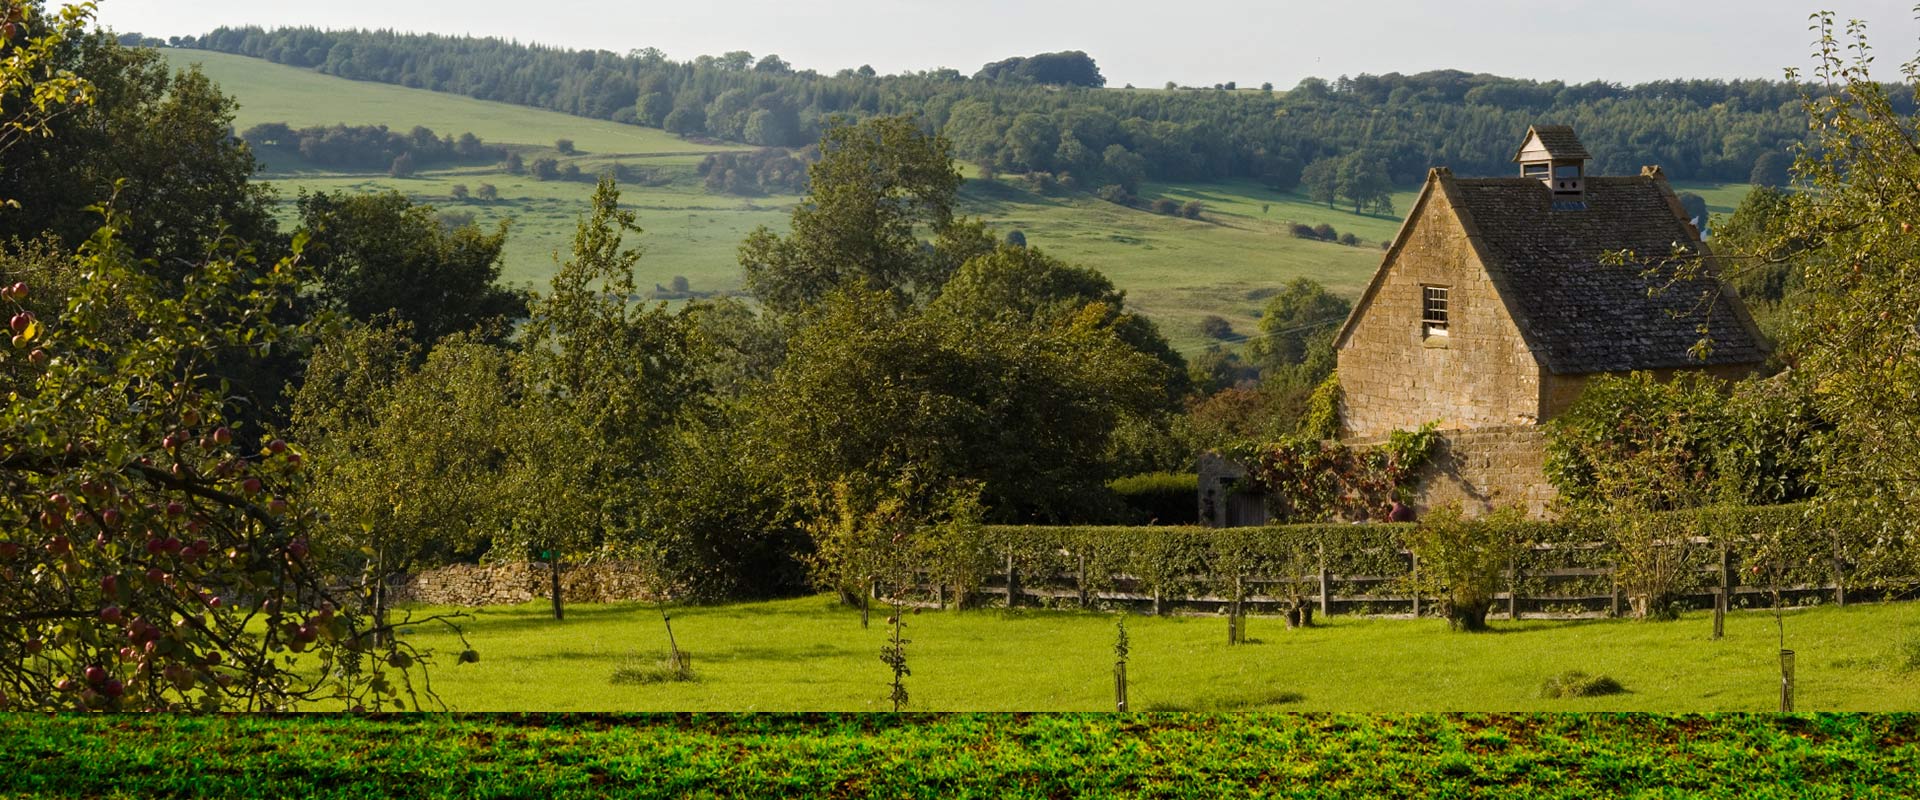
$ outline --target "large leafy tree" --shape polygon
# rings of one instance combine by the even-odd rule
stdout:
[[[311,536],[317,513],[307,499],[304,457],[296,448],[235,432],[229,424],[234,398],[208,376],[212,364],[265,351],[294,333],[271,320],[295,295],[294,261],[264,269],[225,258],[199,263],[171,283],[149,275],[117,233],[127,226],[115,219],[55,273],[55,257],[0,263],[15,338],[0,358],[12,395],[0,417],[0,639],[0,707],[15,709],[286,709],[331,699],[344,707],[389,705],[408,695],[422,655],[332,596],[326,558]]]
[[[303,227],[310,239],[305,253],[317,279],[316,296],[327,306],[363,322],[387,314],[406,324],[415,340],[428,345],[450,335],[475,330],[489,322],[525,316],[527,299],[522,293],[497,286],[507,226],[486,233],[471,223],[449,228],[441,223],[430,206],[415,204],[397,192],[366,195],[315,194],[302,197],[299,204]]]
[[[1271,376],[1282,372],[1296,384],[1310,386],[1316,384],[1332,371],[1334,359],[1333,340],[1351,309],[1351,302],[1328,291],[1324,286],[1309,278],[1301,277],[1292,281],[1280,292],[1268,300],[1258,325],[1258,335],[1248,343],[1248,357]]]
[[[85,210],[103,202],[131,211],[119,240],[137,257],[154,259],[161,274],[180,275],[204,260],[206,248],[223,234],[270,249],[275,228],[268,189],[249,182],[257,166],[248,148],[231,134],[234,103],[196,69],[173,73],[155,50],[121,47],[108,32],[69,30],[37,56],[32,84],[9,86],[0,104],[10,113],[30,98],[44,99],[49,91],[70,95],[81,85],[92,103],[66,106],[58,114],[43,114],[33,136],[20,136],[0,153],[0,196],[17,202],[19,207],[0,215],[0,237],[35,238],[49,231],[70,249],[90,239],[99,218]],[[40,18],[39,3],[6,3]]]
[[[899,307],[887,293],[851,288],[830,297],[812,323],[794,337],[788,356],[755,408],[780,469],[812,488],[815,501],[835,483],[852,482],[857,495],[910,474],[930,491],[962,482],[977,484],[982,502],[994,518],[1061,520],[1099,514],[1109,499],[1102,487],[1113,471],[1110,448],[1115,431],[1128,416],[1148,416],[1168,407],[1168,385],[1178,371],[1124,337],[1125,317],[1100,300],[1075,299],[1072,292],[1028,294],[1051,280],[1027,274],[1028,269],[1047,269],[1044,261],[1020,252],[970,261],[943,297],[923,312]],[[1026,309],[981,300],[1028,296]]]
[[[815,304],[835,290],[847,286],[892,291],[902,298],[931,297],[959,265],[972,256],[992,249],[992,239],[977,225],[957,220],[952,209],[962,179],[953,166],[949,145],[943,137],[926,135],[908,117],[884,117],[830,127],[820,143],[821,160],[810,168],[810,192],[792,215],[790,232],[783,237],[763,227],[753,232],[739,250],[748,288],[771,310],[794,313]],[[934,237],[931,245],[922,245],[922,235]]]
[[[608,543],[644,546],[648,536],[639,526],[640,489],[674,441],[674,431],[705,405],[710,395],[705,376],[694,361],[699,350],[691,318],[642,301],[633,274],[641,254],[624,239],[639,232],[634,213],[619,207],[619,191],[611,178],[601,179],[588,217],[580,222],[570,258],[560,265],[548,294],[534,305],[526,329],[521,372],[533,395],[528,406],[545,425],[524,431],[537,439],[521,471],[516,495],[527,500],[505,536],[530,548],[573,552]]]
[[[0,4],[0,52],[8,57],[0,67],[0,153],[23,140],[49,135],[57,118],[83,109],[93,101],[94,84],[64,68],[62,57],[70,39],[85,36],[85,27],[91,20],[97,5],[91,1],[65,5],[57,12],[48,14],[43,3],[12,0]]]
[[[1910,90],[1884,85],[1870,76],[1871,52],[1858,22],[1839,35],[1829,13],[1816,19],[1820,39],[1813,79],[1828,91],[1809,95],[1806,104],[1813,140],[1799,150],[1793,170],[1805,187],[1770,244],[1749,254],[1763,260],[1793,258],[1804,291],[1788,322],[1787,358],[1811,385],[1817,412],[1834,426],[1822,471],[1821,508],[1864,533],[1857,545],[1860,567],[1879,579],[1897,582],[1920,573],[1920,526],[1911,510],[1920,500],[1920,377],[1920,227],[1914,224],[1914,209],[1920,208],[1920,129],[1909,100],[1892,94]],[[1901,68],[1908,85],[1920,83],[1920,59]]]
[[[317,462],[312,485],[314,501],[327,515],[319,530],[342,576],[358,576],[363,605],[377,622],[388,619],[387,585],[396,576],[473,554],[485,541],[511,503],[499,490],[508,469],[512,426],[532,423],[515,408],[511,351],[460,337],[440,342],[415,369],[418,351],[404,325],[353,326],[336,331],[316,347],[301,391],[294,401],[294,428]]]

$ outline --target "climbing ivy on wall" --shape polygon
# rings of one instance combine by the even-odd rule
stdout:
[[[1430,459],[1439,437],[1431,423],[1415,431],[1395,431],[1384,444],[1360,447],[1322,439],[1291,438],[1233,454],[1233,459],[1246,466],[1247,475],[1242,486],[1265,495],[1272,520],[1284,523],[1309,523],[1339,520],[1386,520],[1394,503],[1406,500],[1422,466]]]

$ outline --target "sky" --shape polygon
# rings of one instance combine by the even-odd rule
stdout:
[[[581,49],[629,50],[655,46],[677,60],[735,50],[779,55],[798,68],[828,72],[868,64],[884,73],[951,67],[970,74],[989,61],[1041,52],[1083,49],[1097,60],[1110,86],[1210,85],[1229,81],[1290,87],[1304,77],[1454,69],[1544,80],[1636,82],[1668,78],[1781,78],[1783,67],[1807,65],[1812,42],[1808,14],[1831,9],[1839,20],[1866,19],[1884,77],[1895,78],[1898,65],[1914,56],[1920,32],[1911,0],[1291,0],[981,0],[937,3],[926,0],[731,0],[725,2],[633,0],[322,0],[103,0],[99,19],[109,28],[161,37],[198,34],[225,25],[352,27],[499,37]]]

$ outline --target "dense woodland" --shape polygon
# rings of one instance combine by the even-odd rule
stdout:
[[[908,114],[950,139],[958,158],[1000,171],[1066,173],[1087,189],[1127,184],[1135,169],[1152,180],[1258,179],[1291,190],[1313,164],[1360,153],[1397,186],[1417,182],[1430,166],[1447,165],[1466,175],[1510,172],[1516,132],[1545,121],[1575,125],[1603,173],[1635,174],[1642,165],[1658,163],[1679,180],[1750,181],[1772,186],[1784,182],[1789,145],[1806,137],[1801,84],[1773,81],[1672,80],[1628,86],[1598,82],[1571,85],[1451,71],[1308,79],[1280,92],[1204,88],[1143,91],[1105,88],[1093,60],[1077,52],[989,63],[971,78],[953,68],[882,77],[866,67],[829,74],[795,70],[779,57],[736,52],[675,63],[651,48],[629,52],[575,51],[496,40],[370,31],[234,28],[172,43],[251,56],[349,78],[441,91],[756,145],[795,147],[815,142],[831,118]]]

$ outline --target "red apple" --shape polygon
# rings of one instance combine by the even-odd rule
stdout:
[[[49,495],[47,499],[50,504],[62,511],[68,510],[71,504],[69,499],[63,494],[57,492]]]
[[[262,482],[257,478],[249,478],[242,482],[241,486],[243,493],[249,496],[259,495],[263,488]]]
[[[28,358],[29,363],[34,366],[44,366],[50,359],[49,355],[44,349],[35,349],[29,353]]]
[[[117,625],[124,621],[124,612],[117,606],[109,606],[99,611],[99,616],[101,620],[109,624]]]
[[[109,679],[101,686],[101,692],[108,697],[113,698],[119,698],[124,692],[124,684],[118,679]]]
[[[230,429],[226,427],[218,427],[212,433],[212,439],[216,445],[223,446],[230,444],[232,439],[232,435]]]
[[[172,501],[166,504],[165,511],[166,515],[170,517],[177,517],[183,515],[186,510],[185,505],[178,501]]]
[[[274,454],[281,454],[287,449],[287,445],[282,439],[272,439],[267,446],[267,450]]]
[[[86,682],[92,684],[98,684],[106,680],[108,676],[107,672],[101,667],[97,665],[91,665],[85,668],[83,675]]]
[[[118,586],[118,576],[110,574],[102,577],[99,582],[100,587],[103,593],[108,594],[112,594],[116,593]]]
[[[63,536],[54,536],[48,541],[47,548],[50,553],[57,556],[66,554],[71,552],[71,543]]]
[[[289,507],[286,501],[280,498],[274,498],[268,502],[268,509],[270,513],[277,515],[285,513]]]
[[[14,334],[23,334],[27,329],[35,320],[34,315],[30,312],[23,311],[14,315],[10,320],[10,327]]]
[[[116,508],[107,508],[100,513],[99,520],[103,525],[111,527],[117,527],[122,522],[123,514]]]

